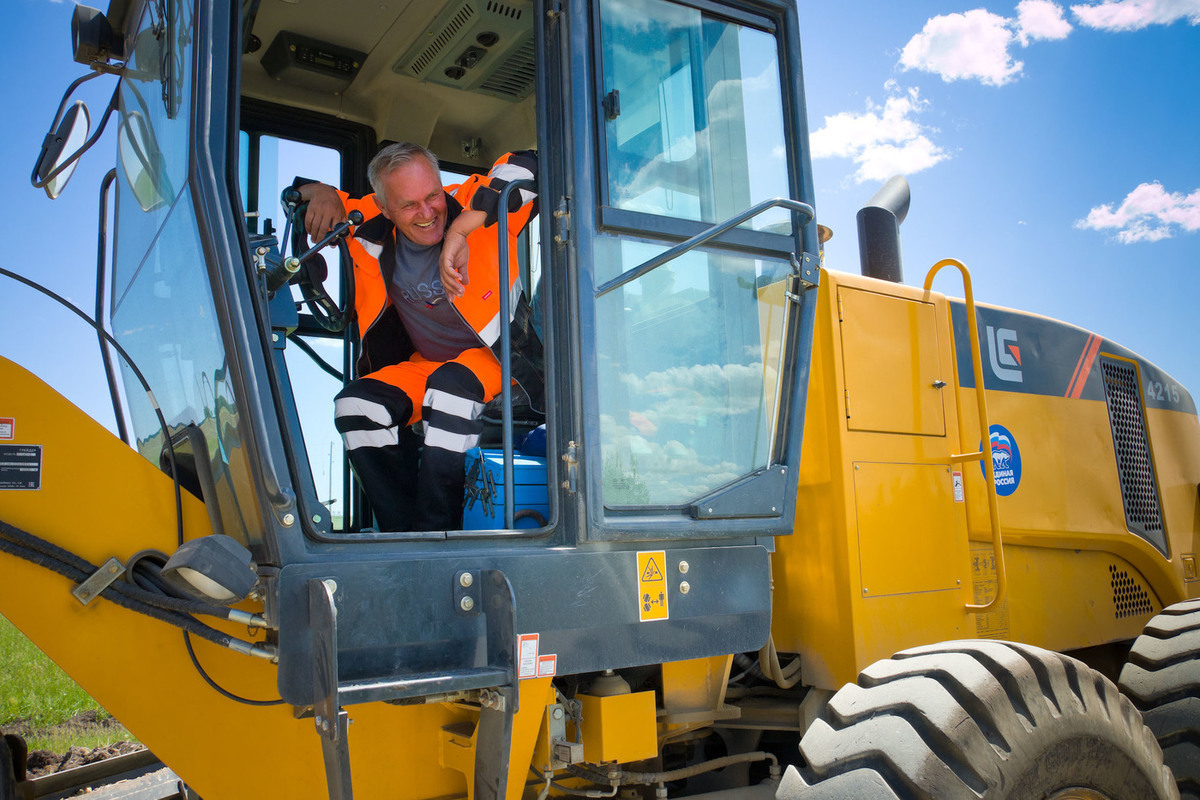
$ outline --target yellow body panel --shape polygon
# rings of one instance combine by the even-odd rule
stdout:
[[[1128,562],[1107,552],[1013,545],[1005,547],[1010,590],[1005,603],[1010,628],[1002,637],[1024,642],[1033,642],[1049,649],[1062,650],[1093,646],[1121,639],[1132,639],[1141,633],[1146,620],[1164,606],[1144,577]]]
[[[964,608],[971,600],[965,505],[953,502],[953,471],[950,455],[958,451],[958,424],[937,381],[951,382],[953,365],[942,297],[926,298],[919,289],[823,272],[817,310],[794,534],[778,540],[773,562],[775,588],[772,633],[778,651],[801,653],[805,684],[831,689],[853,679],[863,666],[905,647],[974,634],[974,623]]]
[[[311,719],[296,719],[292,706],[251,707],[223,698],[206,684],[189,661],[178,629],[99,599],[84,607],[72,595],[69,580],[21,559],[0,554],[4,579],[0,611],[207,800],[253,797],[323,798],[328,796],[320,744]],[[151,464],[23,368],[0,358],[0,416],[16,419],[14,444],[42,445],[42,477],[40,490],[0,490],[0,519],[75,552],[97,565],[114,555],[123,562],[135,552],[150,547],[171,552],[177,547],[172,482]],[[466,797],[474,753],[445,767],[441,729],[472,730],[478,713],[450,704],[399,706],[376,703],[350,707],[349,745],[356,797]],[[253,699],[278,698],[274,664],[234,653],[193,637],[197,657],[212,677],[229,691]],[[552,693],[549,679],[523,681],[510,762],[509,798],[522,796],[537,730]],[[210,523],[201,502],[184,492],[184,528],[187,539],[207,534]],[[246,628],[228,627],[238,638],[251,638]]]
[[[584,758],[590,763],[638,761],[655,757],[658,753],[656,729],[656,704],[654,691],[603,696],[579,695],[582,706],[582,739],[584,746]]]
[[[853,466],[853,485],[857,523],[860,582],[864,598],[962,589],[966,576],[966,537],[954,536],[949,541],[929,531],[957,531],[951,467],[946,465],[856,462]],[[920,511],[909,515],[898,514],[892,499],[900,497]]]
[[[842,349],[848,426],[852,430],[943,436],[946,431],[941,389],[933,387],[934,380],[943,377],[936,328],[935,306],[931,303],[843,287],[837,293],[842,318],[852,319],[854,324],[841,326]],[[878,402],[879,387],[886,387],[887,402]]]
[[[1062,651],[1134,638],[1151,614],[1197,592],[1195,555],[1200,524],[1196,485],[1200,470],[1200,431],[1193,413],[1145,409],[1170,549],[1169,558],[1127,528],[1106,401],[988,389],[988,421],[1004,425],[1028,451],[1018,492],[998,498],[1009,586],[1007,601],[985,614],[967,614],[964,604],[986,602],[995,595],[996,581],[985,479],[978,461],[954,462],[951,455],[979,450],[982,442],[974,388],[961,387],[949,305],[943,294],[826,271],[819,292],[794,534],[779,540],[773,562],[775,589],[772,631],[777,650],[801,653],[806,684],[833,689],[852,679],[868,664],[905,647],[965,636],[1010,638]]]

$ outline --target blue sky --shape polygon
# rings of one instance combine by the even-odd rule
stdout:
[[[1020,2],[804,3],[800,13],[819,220],[836,229],[825,258],[834,269],[858,270],[855,213],[889,174],[906,173],[913,191],[912,206],[901,230],[906,283],[920,285],[929,266],[943,257],[958,257],[971,268],[977,299],[1061,319],[1113,339],[1156,363],[1195,393],[1200,392],[1200,318],[1195,311],[1200,286],[1200,0],[1150,0],[1062,5],[1040,0]],[[960,294],[949,274],[939,289]]]
[[[1043,0],[1013,2],[842,2],[801,2],[800,16],[819,220],[836,231],[826,251],[827,267],[858,271],[855,213],[890,174],[905,173],[913,189],[912,206],[902,231],[906,283],[920,285],[927,268],[942,257],[958,257],[972,269],[977,299],[1069,321],[1121,343],[1156,363],[1194,393],[1200,392],[1200,316],[1194,311],[1200,292],[1200,0],[1126,0],[1063,5]],[[11,19],[3,60],[10,77],[0,88],[8,119],[0,133],[5,168],[0,175],[0,209],[8,236],[0,261],[92,310],[99,183],[114,154],[111,132],[83,162],[64,195],[53,203],[27,183],[29,172],[62,92],[83,70],[70,59],[71,2],[9,0]],[[100,421],[112,425],[94,334],[26,288],[0,278],[0,354],[31,368]],[[98,116],[112,91],[113,79],[100,78],[81,95]],[[949,278],[936,288],[958,295],[960,288]]]

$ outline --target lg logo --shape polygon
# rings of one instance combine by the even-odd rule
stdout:
[[[986,327],[990,365],[994,375],[999,379],[1010,382],[1019,383],[1023,381],[1020,350],[1017,344],[1017,334],[1015,330],[1006,328],[995,329],[990,325]]]

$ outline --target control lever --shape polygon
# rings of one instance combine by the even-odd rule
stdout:
[[[283,273],[289,276],[287,282],[297,283],[300,290],[300,302],[307,306],[316,324],[325,330],[336,333],[345,329],[353,317],[354,293],[352,266],[347,237],[352,227],[360,225],[365,218],[359,210],[350,211],[348,220],[336,226],[311,248],[304,250],[306,243],[303,215],[306,206],[299,190],[288,186],[281,194],[281,202],[288,209],[283,241],[290,242],[293,255],[283,259]],[[324,257],[318,251],[335,244],[340,255],[342,304],[334,301],[323,285],[329,274]]]
[[[357,210],[352,210],[349,215],[349,219],[336,226],[324,237],[302,255],[297,258],[293,256],[296,262],[297,266],[309,259],[320,250],[336,241],[341,248],[344,238],[349,232],[352,227],[361,224],[364,218],[361,212]]]

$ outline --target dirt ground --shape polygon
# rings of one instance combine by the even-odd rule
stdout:
[[[126,741],[118,741],[110,745],[91,749],[72,746],[64,753],[55,753],[45,750],[31,750],[28,755],[28,777],[33,778],[113,757],[144,749],[142,744]],[[114,739],[127,734],[117,721],[111,718],[99,719],[96,711],[86,711],[56,726],[35,731],[22,719],[0,726],[0,734],[17,734],[28,739],[35,733],[41,734],[51,732],[74,736],[111,733]]]

